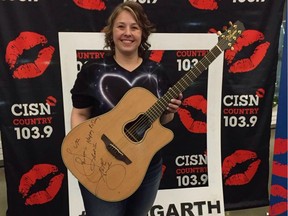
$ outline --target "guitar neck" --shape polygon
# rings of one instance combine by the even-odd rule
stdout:
[[[237,20],[234,24],[230,23],[231,27],[224,32],[224,33],[219,36],[220,41],[197,63],[173,86],[165,93],[165,95],[158,100],[147,110],[145,114],[151,123],[158,119],[166,109],[167,106],[171,99],[175,98],[192,84],[195,79],[205,70],[206,70],[211,63],[226,49],[232,46],[233,44],[245,29],[244,24]]]
[[[188,88],[194,81],[198,77],[199,77],[202,72],[207,69],[210,64],[221,54],[223,50],[217,45],[212,48],[202,59],[195,64],[193,68],[192,68],[174,85],[170,88],[169,89],[157,102],[147,110],[146,114],[151,122],[153,122],[162,115],[171,100],[171,99],[176,98],[179,96],[178,95]]]

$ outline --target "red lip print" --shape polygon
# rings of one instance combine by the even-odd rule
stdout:
[[[250,182],[253,178],[262,160],[258,159],[256,153],[251,151],[245,150],[237,150],[231,155],[225,158],[223,162],[222,169],[223,174],[225,183],[225,185],[231,185],[229,186],[238,185],[244,185]],[[240,165],[245,163],[249,162],[248,166],[247,171],[246,169],[243,173],[239,173],[233,174],[232,175],[233,169],[236,165]]]
[[[269,211],[269,215],[274,216],[280,215],[286,212],[287,212],[288,208],[288,203],[287,201],[285,202],[281,202],[277,203],[272,206],[270,206]]]
[[[282,164],[278,162],[274,161],[273,161],[272,165],[273,175],[279,176],[285,178],[287,178],[287,172],[288,166],[286,164]]]
[[[149,59],[155,62],[160,63],[162,59],[164,52],[165,51],[159,50],[154,50],[152,51],[151,52],[151,53],[149,57]]]
[[[205,10],[214,10],[218,9],[218,5],[216,1],[214,0],[189,0],[190,4],[194,7],[198,9]]]
[[[52,96],[48,96],[46,99],[46,103],[50,105],[51,106],[56,106],[57,100],[56,98]]]
[[[91,10],[98,10],[98,11],[106,9],[106,7],[105,3],[101,0],[73,0],[74,3],[81,8]]]
[[[286,189],[283,187],[279,185],[271,185],[271,195],[276,196],[278,196],[282,198],[287,199],[288,197],[287,189]]]
[[[277,155],[282,154],[286,154],[288,151],[288,144],[287,146],[288,142],[287,139],[280,138],[276,138],[275,140],[274,147],[274,154]]]
[[[265,56],[270,44],[269,42],[264,42],[256,47],[253,54],[248,58],[238,60],[231,65],[229,69],[229,72],[234,73],[239,73],[248,72],[256,68],[261,62]],[[256,30],[245,30],[242,34],[237,40],[233,46],[235,48],[232,50],[226,50],[225,53],[225,59],[227,60],[228,64],[231,64],[235,57],[237,53],[239,53],[243,48],[248,46],[254,43],[265,40],[264,39],[264,35],[260,32]]]
[[[287,178],[288,172],[288,166],[287,164],[283,164],[279,162],[274,160],[272,164],[272,171],[273,175],[279,176],[280,177]],[[277,138],[275,139],[274,148],[274,155],[283,155],[287,154],[288,150],[287,139]]]
[[[180,107],[178,110],[178,112],[181,121],[188,131],[189,131],[193,133],[206,133],[207,129],[206,122],[198,121],[194,120],[191,115],[191,113],[187,110]],[[184,100],[183,99],[182,106],[186,107],[189,106],[190,106],[198,110],[201,110],[205,115],[207,112],[207,101],[203,96],[199,95],[195,95],[189,97]]]
[[[34,32],[22,32],[16,39],[12,41],[7,45],[5,59],[11,70],[13,69],[13,78],[21,79],[28,78],[34,78],[39,76],[43,74],[46,69],[49,65],[53,55],[55,48],[51,46],[45,47],[40,50],[37,57],[35,61],[21,65],[15,69],[17,62],[18,58],[22,55],[25,50],[28,50],[38,45],[44,46],[48,42],[45,36],[39,34]]]
[[[19,186],[19,191],[25,199],[25,205],[30,205],[43,204],[53,200],[53,199],[59,191],[61,187],[64,176],[65,175],[61,173],[57,174],[58,173],[58,169],[56,166],[48,164],[40,164],[33,166],[33,168],[22,176]],[[40,180],[50,174],[54,175],[50,180],[48,185],[46,189],[31,194],[30,190],[32,186],[36,184],[37,180]]]
[[[265,90],[263,88],[259,88],[258,90],[257,88],[256,94],[259,98],[263,98],[265,95]]]
[[[282,214],[288,211],[287,192],[288,192],[287,189],[279,185],[271,185],[271,187],[270,192],[272,196],[278,197],[283,199],[283,201],[270,206],[269,209],[269,215],[274,216]]]

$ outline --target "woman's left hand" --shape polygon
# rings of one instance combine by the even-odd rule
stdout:
[[[183,97],[182,93],[180,93],[178,97],[178,98],[171,99],[171,101],[168,105],[167,110],[167,112],[174,113],[176,113],[182,102],[183,101],[181,101]]]

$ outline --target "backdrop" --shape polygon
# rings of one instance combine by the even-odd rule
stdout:
[[[122,1],[118,0],[107,1],[103,0],[13,0],[5,0],[0,2],[0,112],[1,136],[4,154],[9,215],[69,215],[67,172],[60,155],[60,146],[65,135],[63,102],[58,33],[63,32],[100,32],[113,8]],[[231,0],[227,1],[209,0],[184,0],[180,1],[160,0],[138,0],[146,10],[152,22],[156,24],[158,33],[214,33],[227,25],[229,21],[241,20],[246,28],[242,37],[237,40],[234,50],[225,51],[223,61],[222,97],[217,98],[221,104],[221,133],[222,173],[225,208],[229,210],[268,205],[268,183],[270,126],[272,105],[275,85],[279,32],[285,0]],[[180,188],[206,187],[207,167],[206,157],[207,153],[206,139],[207,135],[207,98],[206,91],[207,75],[195,83],[184,95],[183,104],[175,120],[169,127],[179,135],[173,142],[184,146],[170,145],[164,149],[165,176],[161,185],[161,190]],[[177,54],[167,52],[160,60],[169,64],[166,57],[170,55],[174,56],[174,64],[168,72],[173,81],[203,56],[203,52],[208,51],[189,53],[184,49]],[[96,54],[79,51],[74,55],[78,60],[88,58],[97,58]],[[187,168],[188,172],[178,168]],[[61,72],[69,74],[69,71]]]

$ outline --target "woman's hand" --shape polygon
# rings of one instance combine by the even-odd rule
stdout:
[[[167,111],[171,113],[176,113],[182,102],[183,101],[181,101],[183,97],[182,93],[180,93],[178,97],[178,98],[171,99],[171,102],[168,104]]]
[[[166,124],[171,121],[172,121],[174,117],[174,113],[176,113],[182,102],[182,101],[183,96],[181,92],[177,98],[175,98],[171,99],[170,103],[168,105],[166,110],[162,115],[160,119],[160,121],[162,124]]]

